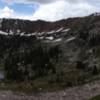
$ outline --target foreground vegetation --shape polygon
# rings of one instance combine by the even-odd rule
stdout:
[[[100,95],[96,96],[90,99],[91,100],[100,100]]]
[[[67,45],[68,47],[66,47],[66,44],[62,43],[56,43],[54,44],[50,43],[46,43],[42,41],[38,40],[33,40],[33,37],[31,40],[31,37],[28,39],[24,37],[14,36],[6,43],[4,45],[2,49],[4,49],[0,52],[1,56],[1,68],[4,72],[5,80],[4,78],[3,83],[1,80],[0,88],[3,89],[8,89],[22,91],[26,92],[29,91],[52,91],[65,88],[66,87],[70,87],[83,84],[92,81],[96,79],[94,77],[99,75],[100,70],[98,66],[95,64],[89,66],[90,62],[95,58],[91,59],[89,59],[93,56],[97,56],[98,59],[97,60],[99,59],[99,55],[96,53],[99,52],[99,46],[88,48],[88,49],[83,46],[81,48],[77,45],[73,47],[69,47],[70,46],[74,44],[72,43],[71,43]],[[96,50],[96,52],[93,51]],[[91,53],[90,51],[91,49]]]

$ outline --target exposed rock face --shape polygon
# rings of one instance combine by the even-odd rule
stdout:
[[[70,29],[70,34],[77,35],[80,33],[82,34],[79,36],[86,39],[88,37],[87,35],[87,31],[88,32],[89,38],[90,40],[91,36],[99,35],[100,31],[99,26],[100,28],[100,17],[98,13],[94,13],[96,14],[92,14],[92,15],[81,18],[70,18],[65,20],[61,20],[56,22],[47,22],[39,20],[37,21],[20,20],[18,19],[0,19],[0,31],[6,32],[7,33],[11,35],[21,35],[28,34],[29,37],[31,34],[35,35],[39,34],[37,35],[40,35],[55,33],[61,33],[61,32],[65,33],[69,30],[66,29]],[[86,36],[85,38],[85,33],[86,35],[87,37]]]
[[[83,18],[69,18],[71,19],[56,21],[58,22],[47,22],[39,20],[37,21],[19,20],[21,19],[0,19],[0,30],[4,32],[10,33],[12,32],[14,34],[20,33],[24,32],[25,34],[37,32],[47,32],[56,30],[62,28],[64,29],[73,27],[74,26],[79,23],[82,19],[85,19]]]

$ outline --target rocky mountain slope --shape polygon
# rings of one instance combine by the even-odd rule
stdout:
[[[57,84],[58,87],[66,87],[85,83],[91,81],[94,76],[99,74],[100,70],[100,33],[100,28],[99,30],[100,24],[100,15],[97,13],[88,16],[80,18],[70,18],[68,19],[55,22],[51,22],[37,21],[34,22],[25,20],[13,19],[0,19],[0,68],[4,70],[4,75],[6,80],[23,82],[24,81],[31,81],[35,82],[38,78],[39,79],[40,87],[42,84],[42,87],[47,86],[54,84]]]

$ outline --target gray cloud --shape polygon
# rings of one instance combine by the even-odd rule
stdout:
[[[26,0],[27,2],[31,2],[44,3],[49,3],[57,1],[58,0]]]
[[[54,2],[59,1],[61,0],[2,0],[3,2],[10,3],[22,3],[29,4],[33,3],[44,4],[48,4]]]
[[[24,0],[24,1],[28,2],[32,2],[30,3],[34,2],[42,4],[52,3],[58,1],[65,1],[71,3],[76,3],[85,2],[87,0]]]
[[[79,3],[87,1],[88,0],[3,0],[1,1],[6,1],[7,3],[11,2],[9,3],[13,2],[20,3],[33,3],[46,4],[52,3],[58,1],[63,1],[71,3]]]
[[[44,3],[50,3],[58,1],[65,1],[71,3],[78,3],[88,1],[86,0],[25,0],[23,1],[31,2]]]

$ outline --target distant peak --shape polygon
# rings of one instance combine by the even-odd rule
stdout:
[[[100,13],[98,12],[94,13],[90,16],[100,16]]]

